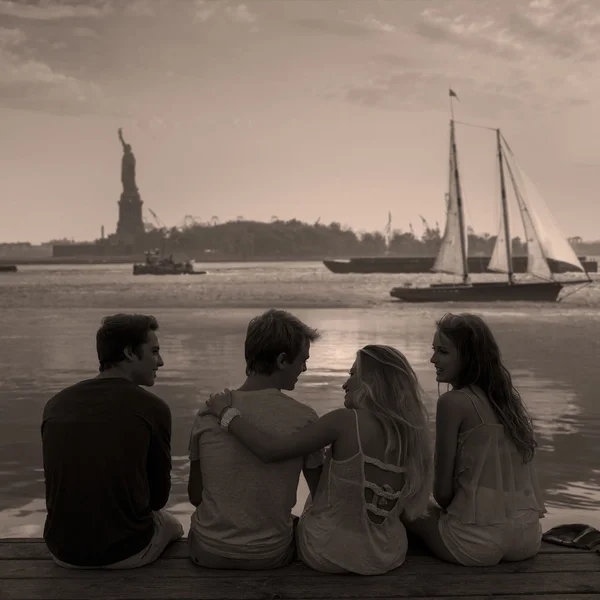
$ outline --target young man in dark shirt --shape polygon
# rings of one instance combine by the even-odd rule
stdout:
[[[95,378],[82,381],[63,390],[49,400],[43,412],[42,437],[47,513],[44,531],[44,540],[55,561],[63,567],[128,569],[146,565],[157,559],[168,544],[182,537],[183,529],[178,520],[164,509],[170,492],[171,450],[171,412],[166,402],[139,386],[153,386],[158,369],[163,366],[157,334],[158,324],[153,316],[119,314],[104,318],[96,337],[100,373]]]

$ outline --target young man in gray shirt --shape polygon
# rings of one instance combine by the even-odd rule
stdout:
[[[269,464],[263,463],[220,427],[216,419],[201,408],[191,431],[189,451],[190,460],[189,499],[196,508],[191,520],[189,539],[192,560],[202,567],[240,569],[272,569],[289,563],[296,557],[291,509],[295,506],[299,477],[302,470],[313,497],[320,477],[324,453]],[[245,342],[246,380],[233,394],[233,405],[243,411],[244,417],[261,428],[285,436],[318,419],[317,412],[282,392],[293,390],[299,377],[306,369],[311,343],[319,339],[320,334],[286,311],[272,309],[250,321]]]

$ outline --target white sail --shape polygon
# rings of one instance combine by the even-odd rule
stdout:
[[[510,273],[506,248],[506,236],[503,212],[500,208],[499,215],[499,223],[497,231],[498,231],[494,247],[492,253],[490,261],[487,268],[492,271],[504,273]]]
[[[560,229],[543,198],[532,181],[520,168],[514,160],[514,154],[510,156],[518,189],[517,198],[519,202],[523,218],[528,244],[531,236],[535,238],[533,253],[533,262],[538,263],[541,259],[546,265],[545,276],[550,277],[550,270],[546,262],[548,258],[569,264],[582,271],[585,271],[575,252]],[[542,267],[534,265],[534,271],[527,270],[533,274],[541,274]],[[528,251],[530,258],[531,263],[532,253]]]
[[[522,174],[505,153],[506,163],[521,215],[526,240],[528,256],[527,267],[527,273],[543,278],[550,279],[552,275],[542,249],[531,212],[521,192],[523,188],[523,183],[520,177]]]
[[[560,229],[556,221],[550,212],[543,198],[531,180],[517,165],[516,167],[523,182],[523,199],[527,205],[544,255],[547,258],[566,263],[583,271],[583,267],[572,247]]]
[[[508,255],[506,242],[507,234],[510,238],[510,213],[507,205],[506,216],[503,207],[503,200],[501,194],[502,187],[504,180],[504,172],[500,173],[500,168],[504,171],[504,152],[502,156],[503,161],[499,162],[498,176],[495,189],[499,191],[498,200],[496,204],[498,209],[498,224],[496,240],[488,267],[489,270],[508,274],[512,272],[511,264],[509,266],[509,256],[512,257],[512,248]],[[502,152],[500,146],[497,150],[498,153]],[[505,219],[508,219],[508,223],[505,223]],[[509,241],[512,247],[512,240]]]
[[[461,232],[458,203],[458,195],[455,175],[456,159],[453,149],[453,131],[452,129],[450,143],[449,176],[449,185],[447,198],[446,219],[445,229],[438,254],[432,270],[436,272],[459,275],[464,277],[465,273],[462,257],[461,242]],[[465,238],[465,254],[467,251],[467,241]]]

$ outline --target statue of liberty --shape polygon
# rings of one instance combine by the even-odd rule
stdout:
[[[123,148],[123,154],[121,166],[121,177],[123,188],[124,195],[137,194],[138,190],[135,179],[136,164],[136,160],[131,148],[131,145],[125,142],[122,133],[122,128],[118,128],[118,135]]]

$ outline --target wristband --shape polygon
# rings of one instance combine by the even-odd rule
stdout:
[[[222,418],[226,411],[230,408],[232,408],[230,404],[229,406],[226,406],[220,413],[218,417],[218,421],[220,422]]]
[[[237,416],[242,416],[239,410],[231,407],[227,407],[226,411],[223,411],[222,416],[220,420],[220,425],[223,430],[227,431],[232,420]]]

